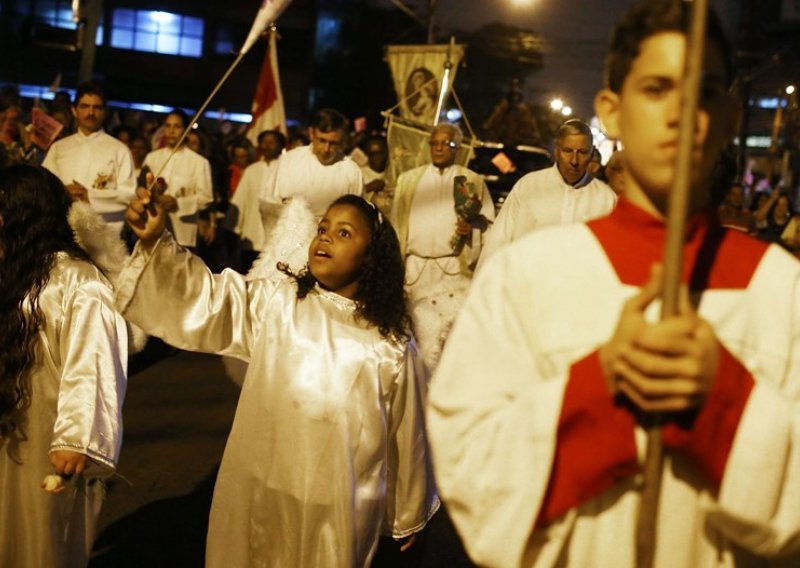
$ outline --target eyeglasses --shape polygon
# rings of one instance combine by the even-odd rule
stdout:
[[[458,144],[451,140],[441,140],[437,141],[431,140],[428,143],[431,148],[442,147],[448,147],[454,149],[458,147]]]

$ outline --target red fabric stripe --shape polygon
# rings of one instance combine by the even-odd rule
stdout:
[[[720,354],[718,367],[712,388],[695,419],[688,425],[672,422],[664,426],[662,435],[665,446],[688,457],[708,479],[716,491],[721,484],[727,461],[744,408],[754,385],[753,377],[747,370],[724,346],[720,345]]]
[[[713,214],[702,213],[692,218],[687,225],[687,240],[684,253],[684,282],[691,282],[691,290],[719,289],[742,289],[746,288],[768,245],[738,231],[720,228],[714,220]],[[666,228],[662,221],[622,198],[611,215],[591,222],[587,224],[604,249],[621,282],[628,285],[641,286],[649,279],[651,264],[662,261],[666,234]]]
[[[556,448],[553,467],[546,496],[538,517],[537,525],[547,524],[565,513],[570,509],[587,501],[610,488],[621,479],[633,475],[639,471],[634,433],[634,420],[629,412],[615,404],[608,390],[599,361],[597,351],[572,365],[565,393],[558,427]]]

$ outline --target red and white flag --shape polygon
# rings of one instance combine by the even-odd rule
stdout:
[[[270,33],[269,41],[260,73],[252,106],[252,120],[248,128],[247,136],[256,146],[258,134],[265,130],[279,130],[286,135],[287,131],[284,102],[280,81],[277,56],[276,32],[274,28]]]

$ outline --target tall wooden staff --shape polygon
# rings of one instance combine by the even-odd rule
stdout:
[[[665,242],[661,320],[678,314],[679,298],[683,265],[683,248],[685,237],[685,228],[691,181],[692,158],[696,126],[700,82],[705,50],[705,38],[708,4],[707,0],[683,0],[692,2],[685,60],[685,76],[682,88],[682,99],[674,184],[670,194],[667,221],[667,237]],[[653,564],[655,553],[657,520],[664,452],[659,418],[647,428],[647,450],[644,468],[644,480],[637,529],[637,545],[636,552],[637,568],[650,568]]]
[[[205,111],[208,105],[224,83],[268,26],[272,25],[291,0],[262,0],[261,4],[247,37],[234,60],[223,76],[214,87],[185,129],[169,155],[148,185],[147,190],[152,197],[158,179],[173,156],[178,150],[194,124]]]

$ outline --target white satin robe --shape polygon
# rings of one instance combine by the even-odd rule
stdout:
[[[30,374],[31,404],[24,414],[22,429],[27,439],[19,443],[0,438],[0,567],[35,568],[79,567],[87,564],[93,542],[95,523],[102,500],[102,485],[96,480],[112,473],[118,460],[122,437],[121,409],[126,388],[127,334],[125,322],[113,307],[113,294],[106,280],[95,266],[60,253],[39,301],[46,318],[37,348],[35,364]],[[84,453],[92,460],[83,477],[75,476],[62,493],[47,493],[40,486],[45,476],[54,473],[47,454],[56,450],[69,450]]]
[[[128,319],[177,347],[234,356],[250,363],[215,487],[207,544],[208,567],[321,567],[368,566],[381,532],[400,539],[421,529],[438,507],[424,432],[425,375],[414,343],[398,344],[382,338],[375,328],[354,318],[354,302],[317,288],[298,301],[294,282],[246,279],[231,270],[213,276],[197,258],[176,245],[167,232],[149,256],[138,247],[123,272],[117,291],[117,304]]]

